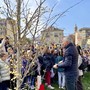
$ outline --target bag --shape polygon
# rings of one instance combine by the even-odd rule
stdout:
[[[44,84],[41,84],[39,90],[45,90]]]
[[[37,88],[36,90],[39,90],[40,86],[42,82],[41,81],[41,76],[38,75],[37,78],[37,86],[36,84]]]
[[[88,59],[86,57],[82,57],[82,62],[80,66],[79,67],[80,70],[85,70],[85,68],[87,68],[88,63]]]
[[[53,68],[51,70],[51,77],[52,79],[55,75]]]

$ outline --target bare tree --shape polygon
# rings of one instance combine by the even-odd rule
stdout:
[[[54,16],[52,16],[52,14],[54,11],[54,9],[57,4],[57,3],[50,9],[52,10],[48,10],[48,6],[44,6],[44,4],[46,0],[39,0],[39,2],[36,1],[38,0],[35,0],[37,6],[35,10],[32,12],[30,11],[31,9],[29,5],[30,0],[14,0],[16,1],[12,0],[13,1],[9,0],[3,0],[6,6],[7,7],[1,7],[1,12],[5,17],[9,17],[15,20],[17,24],[16,33],[13,27],[14,26],[12,22],[11,21],[12,27],[12,32],[15,34],[13,35],[18,34],[16,35],[17,37],[14,36],[14,40],[16,40],[17,54],[17,72],[20,73],[20,47],[21,40],[29,34],[31,35],[33,43],[32,41],[33,45],[35,40],[35,39],[37,35],[37,33],[38,33],[43,30],[47,28],[50,24],[51,26],[54,25],[57,21],[57,20],[61,18],[66,12],[82,2],[84,0],[82,0],[77,3],[76,3],[70,7],[66,9],[66,10],[61,13],[59,13]],[[19,86],[19,80],[18,81],[17,86],[17,90],[18,90]],[[48,17],[44,15],[47,14],[48,14]],[[14,4],[12,3],[15,2]],[[19,79],[19,77],[17,78]],[[15,6],[12,6],[13,5]],[[44,20],[46,21],[43,21]]]
[[[31,12],[31,9],[29,5],[30,0],[27,0],[25,4],[25,0],[21,0],[20,4],[21,3],[22,4],[18,7],[19,9],[21,5],[21,9],[20,13],[21,17],[20,16],[20,21],[22,24],[17,28],[20,28],[20,31],[18,32],[19,34],[19,38],[22,39],[24,38],[22,37],[25,37],[29,34],[32,38],[33,43],[35,40],[36,35],[37,37],[37,33],[44,29],[46,29],[50,24],[50,26],[54,25],[57,21],[58,20],[67,12],[74,7],[82,2],[83,0],[80,1],[71,6],[61,13],[55,14],[57,15],[52,16],[52,14],[54,11],[54,9],[57,4],[57,3],[52,7],[50,11],[48,10],[48,6],[45,7],[43,4],[44,4],[46,0],[40,0],[38,3],[37,0],[35,0],[35,1],[37,5],[37,7],[34,12]],[[14,19],[15,18],[17,17],[17,10],[16,12],[17,8],[17,3],[14,4],[16,5],[12,7],[11,3],[12,4],[10,0],[4,0],[4,2],[6,6],[7,7],[3,7],[3,10],[5,11],[1,11],[5,14],[6,12],[6,16]],[[44,17],[46,13],[49,14],[46,16],[47,18]],[[21,22],[24,21],[23,23]],[[17,1],[19,0],[15,0]],[[18,21],[17,19],[16,21]]]

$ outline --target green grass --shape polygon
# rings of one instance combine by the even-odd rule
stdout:
[[[86,73],[85,73],[83,78],[82,79],[84,90],[90,90],[90,72]],[[58,88],[58,84],[57,81],[53,81],[55,82],[51,85],[55,87],[55,90],[63,90]],[[46,87],[45,88],[45,89],[46,90],[51,90]]]
[[[82,79],[84,90],[90,90],[90,72],[86,73],[85,73],[83,78]]]

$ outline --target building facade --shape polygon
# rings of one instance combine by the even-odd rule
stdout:
[[[17,31],[16,27],[17,29],[16,25],[16,21],[10,18],[6,18],[8,19],[0,19],[0,38],[2,38],[6,36],[8,36],[9,37],[11,42],[13,42],[15,37],[16,37],[16,31],[17,33],[16,29]]]
[[[0,22],[0,38],[3,38],[6,34],[6,20],[5,19],[1,19]]]
[[[83,48],[85,48],[90,47],[90,28],[82,28],[78,30],[76,27],[77,27],[76,25],[75,30],[75,40],[76,44],[78,44]]]
[[[64,30],[59,29],[54,27],[50,27],[45,30],[41,32],[42,36],[41,40],[43,44],[52,45],[50,44],[55,44],[60,45],[62,43],[63,35],[64,37],[63,32]]]
[[[81,34],[82,41],[81,39],[82,42],[81,43],[82,47],[87,47],[85,48],[90,47],[90,28],[82,28],[80,29],[79,30],[79,34]]]

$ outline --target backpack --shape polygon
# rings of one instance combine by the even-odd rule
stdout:
[[[88,58],[86,57],[82,57],[82,62],[80,66],[79,65],[79,70],[85,70],[86,67],[87,69],[88,62]]]

